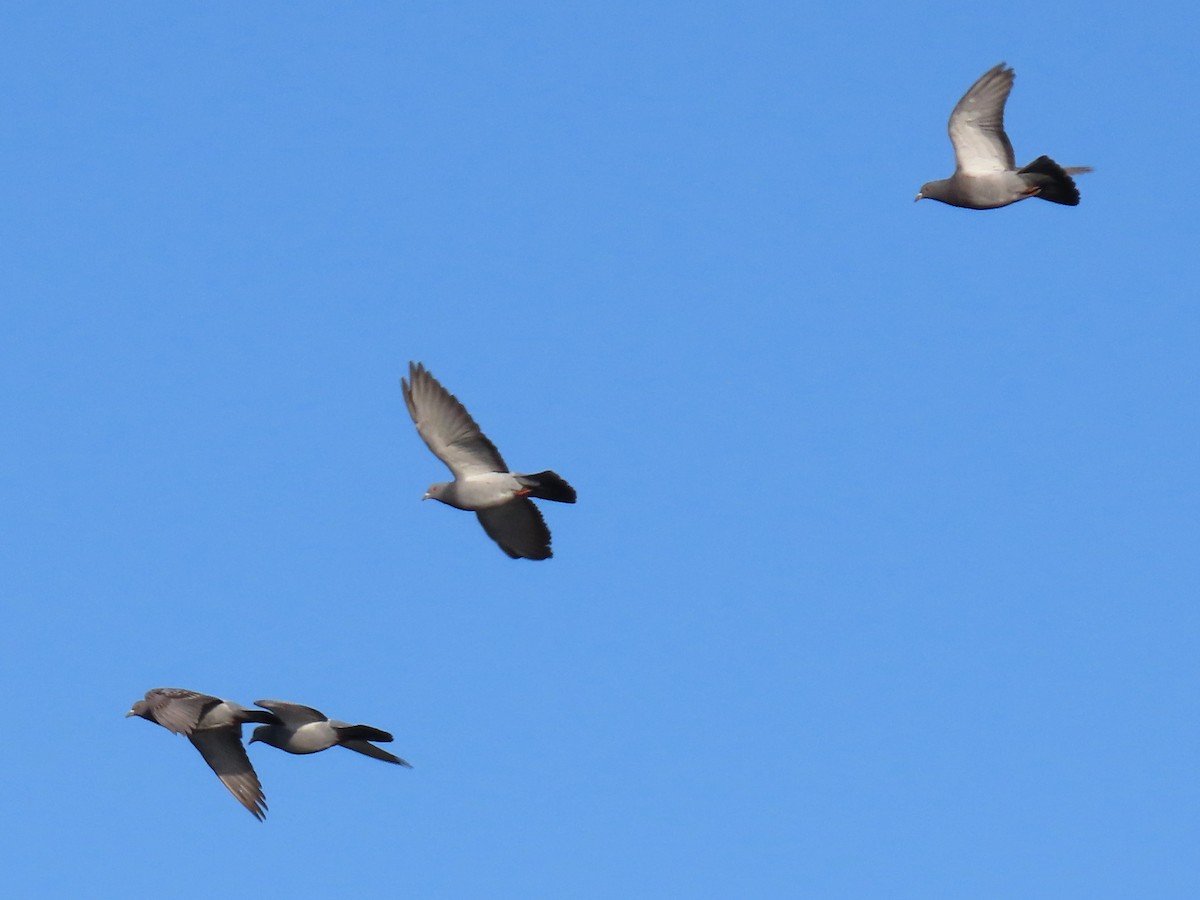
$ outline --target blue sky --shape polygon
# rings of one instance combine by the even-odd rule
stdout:
[[[7,886],[20,896],[225,896],[598,897],[1195,897],[1200,890],[1197,743],[1198,388],[1196,13],[1194,5],[881,6],[853,1],[814,9],[798,4],[45,4],[9,11],[0,40],[4,81],[0,349],[3,396],[0,672],[21,719],[0,747],[9,824]],[[557,556],[544,564],[508,560],[466,514],[418,498],[445,473],[408,421],[398,384],[409,360],[420,360],[463,401],[516,469],[555,468],[579,490],[578,505],[543,504]],[[392,731],[411,772],[338,750],[303,758],[251,746],[271,811],[262,825],[237,806],[186,741],[123,712],[153,686],[181,686],[239,700],[285,698]],[[1019,159],[1093,165],[1077,209],[1033,201],[985,214],[911,200],[922,183],[953,171],[945,118],[972,81],[1001,59],[1018,70],[1006,122]]]

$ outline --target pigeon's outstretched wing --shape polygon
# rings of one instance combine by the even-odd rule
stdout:
[[[264,819],[267,806],[261,785],[242,742],[240,725],[220,728],[197,730],[188,735],[189,739],[234,797],[260,821]]]
[[[309,723],[327,721],[327,716],[313,708],[289,702],[276,700],[255,700],[255,704],[273,713],[286,725],[293,728]]]
[[[191,734],[197,727],[205,712],[222,702],[220,698],[184,689],[174,688],[156,688],[146,692],[144,703],[147,710],[154,721],[173,733]]]
[[[419,433],[431,451],[446,464],[456,479],[491,472],[508,472],[507,467],[498,451],[456,397],[445,389],[421,364],[410,362],[409,380],[401,379],[406,405]]]
[[[539,509],[529,499],[516,499],[501,506],[477,510],[476,513],[480,523],[486,532],[509,557],[538,560],[552,558],[550,532]]]
[[[1013,148],[1004,130],[1004,108],[1015,78],[1015,71],[1001,62],[981,76],[959,101],[949,119],[948,130],[955,154],[958,174],[974,176],[1010,171],[1016,168]]]

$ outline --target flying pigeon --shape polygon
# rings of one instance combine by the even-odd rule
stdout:
[[[270,712],[250,709],[216,697],[178,688],[155,688],[146,692],[145,698],[134,703],[125,717],[138,716],[160,725],[173,733],[186,735],[234,797],[260,821],[264,819],[267,806],[260,782],[249,760],[241,739],[241,724],[246,722],[277,723],[278,719]]]
[[[576,491],[552,470],[529,475],[511,472],[496,449],[455,396],[449,393],[421,364],[409,362],[409,381],[401,379],[405,402],[419,433],[429,448],[452,471],[455,481],[432,484],[422,499],[432,498],[460,509],[475,511],[485,531],[509,557],[540,560],[552,557],[550,533],[539,510],[529,498],[571,503],[576,502]]]
[[[408,762],[373,745],[370,741],[393,742],[393,737],[390,733],[365,725],[355,725],[330,719],[318,710],[297,704],[276,700],[256,700],[255,704],[273,713],[278,723],[258,726],[253,733],[249,743],[261,741],[292,754],[311,754],[339,745],[379,760],[411,768]]]
[[[955,206],[976,209],[999,208],[1030,197],[1070,206],[1079,205],[1080,195],[1071,176],[1092,171],[1091,167],[1062,167],[1044,154],[1019,170],[1016,166],[1013,149],[1003,125],[1004,107],[1013,85],[1015,71],[1002,62],[988,71],[971,87],[954,108],[948,123],[949,135],[955,151],[956,171],[950,178],[925,183],[915,199],[931,198]]]

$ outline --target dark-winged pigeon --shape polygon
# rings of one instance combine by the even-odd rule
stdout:
[[[246,722],[277,723],[278,719],[270,712],[245,708],[233,702],[188,690],[175,688],[157,688],[146,691],[145,698],[134,703],[126,717],[139,716],[160,725],[173,733],[186,735],[234,797],[260,821],[264,819],[267,806],[260,782],[249,760],[241,739],[241,725]]]
[[[401,379],[406,405],[420,435],[432,452],[447,465],[456,480],[431,485],[422,499],[432,498],[460,509],[474,511],[487,534],[511,557],[538,560],[551,558],[551,535],[540,512],[529,498],[569,503],[576,502],[576,491],[563,479],[550,470],[530,475],[511,472],[497,450],[456,397],[447,391],[420,363],[409,363],[409,380]]]
[[[950,205],[974,209],[999,208],[1033,196],[1070,207],[1079,204],[1080,195],[1071,176],[1091,171],[1091,167],[1062,167],[1047,156],[1041,156],[1022,168],[1016,167],[1013,149],[1003,125],[1004,108],[1015,78],[1014,70],[1001,63],[988,71],[968,90],[955,107],[949,120],[948,129],[956,159],[956,171],[950,178],[925,183],[915,199],[931,198]]]
[[[259,726],[253,732],[249,743],[261,741],[292,754],[308,754],[321,751],[333,746],[341,746],[376,759],[411,768],[408,762],[375,746],[371,742],[392,742],[394,737],[389,733],[366,725],[357,725],[330,719],[319,711],[310,707],[278,700],[256,700],[255,704],[273,713],[279,723]]]

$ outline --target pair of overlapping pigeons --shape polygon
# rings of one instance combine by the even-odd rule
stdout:
[[[377,728],[334,720],[313,708],[279,700],[257,700],[254,704],[262,709],[251,709],[217,697],[179,688],[157,688],[146,692],[144,699],[136,701],[126,716],[138,716],[160,725],[173,733],[186,735],[233,796],[260,821],[264,819],[267,806],[262,788],[242,741],[242,724],[258,723],[248,743],[262,742],[293,754],[311,754],[337,745],[395,765],[411,767],[408,762],[376,746],[371,742],[391,742],[394,736]]]

